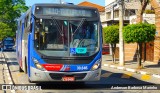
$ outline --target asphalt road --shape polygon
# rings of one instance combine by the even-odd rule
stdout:
[[[39,87],[36,89],[42,89],[40,90],[14,90],[16,91],[11,90],[10,92],[7,91],[7,93],[47,93],[152,93],[150,92],[156,93],[160,93],[160,86],[154,84],[160,84],[160,80],[157,78],[152,77],[130,72],[117,70],[118,69],[108,68],[103,66],[104,62],[102,62],[102,71],[101,80],[96,82],[86,82],[85,84],[79,83],[67,83],[57,82],[39,83],[30,83],[28,82],[28,78],[26,74],[22,73],[19,72],[19,67],[17,61],[15,52],[11,51],[9,52],[3,52],[5,56],[5,59],[9,68],[9,72],[11,72],[11,75],[9,76],[4,76],[6,77],[10,77],[10,78],[7,83],[2,82],[0,83],[7,84],[16,84],[16,86],[35,86]],[[14,88],[17,88],[13,86],[11,86]],[[159,90],[156,89],[158,88]]]

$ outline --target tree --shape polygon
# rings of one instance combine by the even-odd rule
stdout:
[[[119,26],[117,25],[113,25],[111,26],[105,27],[103,28],[104,34],[105,39],[104,37],[105,44],[106,43],[110,43],[112,48],[112,54],[113,62],[115,62],[115,57],[116,43],[120,42],[119,41]]]
[[[1,40],[7,36],[12,36],[13,32],[12,34],[12,29],[10,29],[8,25],[4,23],[0,22],[0,34],[1,32],[0,36],[0,40]]]
[[[28,8],[29,7],[25,6],[25,0],[0,0],[0,22],[6,24],[8,27],[8,29],[11,29],[11,33],[2,33],[7,36],[8,35],[12,37],[13,35],[14,37],[17,28],[16,19],[18,19],[22,13],[26,11]],[[0,30],[2,30],[1,28]],[[1,32],[0,34],[2,34]]]
[[[159,14],[160,9],[159,0],[140,0],[141,2],[141,7],[142,8],[138,9],[137,18],[137,22],[139,22],[137,23],[142,22],[142,15],[144,11],[146,6],[147,6],[147,3],[150,3],[155,12],[155,13],[156,18],[155,16],[156,23],[155,21],[156,27],[156,29],[157,33],[160,33],[160,29],[159,31],[160,25],[159,26],[160,18],[159,20],[160,12]],[[155,43],[154,46],[154,47],[158,47],[159,45],[159,43]],[[158,40],[158,38],[160,35],[158,34],[156,35],[156,39],[154,40]],[[154,59],[154,61],[158,61],[158,59]],[[157,49],[156,51],[158,51]]]
[[[155,30],[155,25],[144,23],[137,23],[139,24],[135,24],[127,25],[128,26],[124,27],[123,32],[123,37],[125,42],[128,43],[135,43],[135,41],[138,45],[137,49],[138,51],[137,57],[138,59],[138,68],[142,68],[141,62],[142,58],[142,44],[148,42],[153,41],[155,38],[155,34],[156,28]]]
[[[138,9],[137,16],[137,23],[142,23],[143,18],[143,14],[146,8],[146,7],[148,4],[150,0],[140,0],[140,8]]]

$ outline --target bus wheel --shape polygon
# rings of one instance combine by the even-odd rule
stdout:
[[[26,57],[25,60],[25,71],[24,71],[26,75],[27,73],[27,69],[28,71],[27,66]]]
[[[19,72],[23,72],[23,71],[19,65]]]
[[[29,83],[33,83],[29,78],[28,79]]]

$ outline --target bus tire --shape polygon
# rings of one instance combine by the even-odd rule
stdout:
[[[23,71],[19,65],[19,72],[23,72]]]
[[[29,78],[28,79],[29,83],[33,83]]]
[[[28,71],[27,67],[27,63],[26,58],[25,56],[25,71],[24,71],[26,75],[27,73],[27,69]]]

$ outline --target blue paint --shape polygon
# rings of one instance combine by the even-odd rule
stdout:
[[[70,53],[72,54],[76,54],[76,48],[70,48]]]

